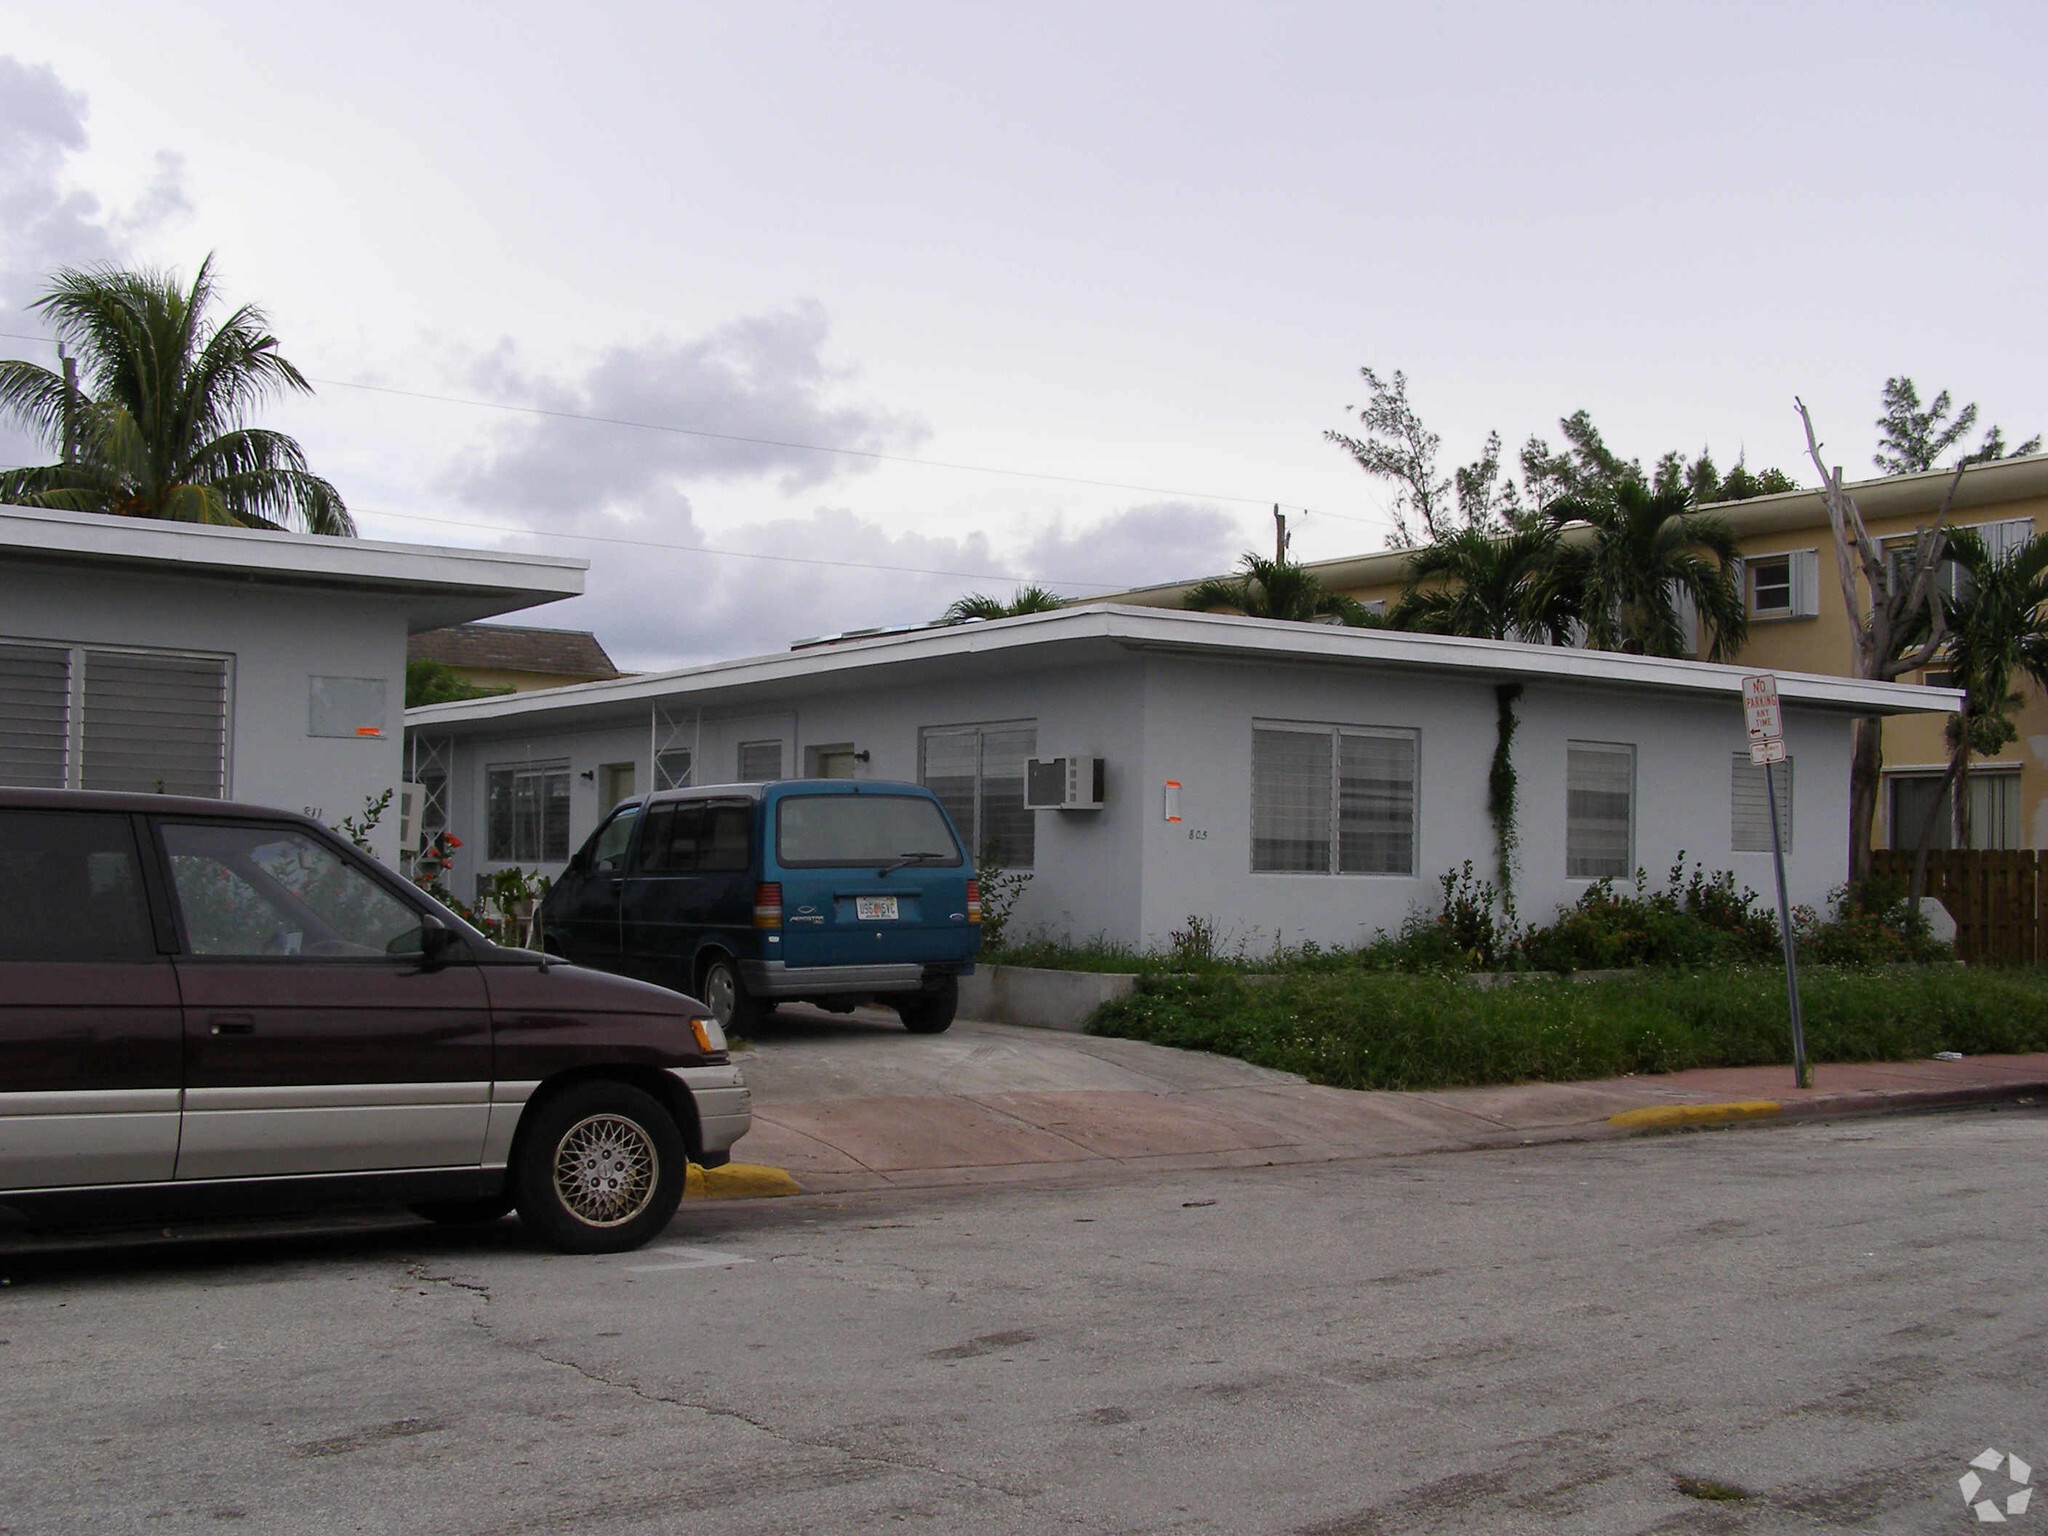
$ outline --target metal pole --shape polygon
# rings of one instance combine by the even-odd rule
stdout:
[[[1791,1028],[1795,1061],[1795,1085],[1803,1089],[1812,1087],[1811,1074],[1806,1052],[1800,996],[1796,967],[1796,946],[1790,918],[1778,806],[1775,791],[1775,765],[1766,763],[1764,767],[1772,832],[1773,854],[1782,944],[1787,980]]]
[[[59,352],[62,369],[64,396],[62,430],[62,462],[68,465],[75,462],[77,449],[75,419],[75,403],[77,391],[77,362],[60,347]]]

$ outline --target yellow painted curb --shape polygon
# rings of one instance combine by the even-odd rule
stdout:
[[[1645,1107],[1618,1113],[1609,1117],[1608,1124],[1623,1129],[1655,1129],[1769,1118],[1783,1113],[1783,1104],[1772,1099],[1734,1102]]]
[[[685,1198],[750,1198],[788,1196],[801,1193],[800,1186],[787,1171],[770,1166],[732,1163],[708,1170],[692,1162],[686,1170]]]

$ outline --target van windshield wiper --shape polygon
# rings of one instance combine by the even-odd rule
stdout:
[[[884,865],[879,869],[878,874],[883,876],[907,866],[920,865],[945,858],[944,854],[926,851],[901,854],[893,861]]]

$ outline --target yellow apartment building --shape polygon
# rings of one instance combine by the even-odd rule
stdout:
[[[1743,554],[1743,583],[1751,621],[1749,639],[1735,661],[1757,670],[1850,675],[1853,662],[1851,633],[1823,498],[1815,489],[1709,506],[1732,526]],[[2016,739],[1999,757],[1972,762],[1970,845],[1982,848],[2048,848],[2048,698],[2026,683]],[[2048,525],[2048,454],[1975,465],[1964,473],[1949,515],[1949,527],[1972,527],[1999,553]],[[1877,832],[1879,846],[1912,846],[1947,761],[1943,715],[1889,718],[1884,725],[1884,780]],[[1848,484],[1873,538],[1906,543],[1937,514],[1954,472],[1946,470]],[[1389,550],[1309,564],[1327,589],[1349,594],[1384,613],[1398,602],[1404,588],[1409,552]],[[1106,600],[1178,608],[1192,581],[1149,587]],[[1947,684],[1938,667],[1899,680]],[[1952,845],[1953,816],[1943,820],[1934,846]]]

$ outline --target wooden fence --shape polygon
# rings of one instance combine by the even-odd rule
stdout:
[[[1972,963],[2003,965],[2048,965],[2048,854],[2030,850],[2006,851],[1953,850],[1928,852],[1925,894],[1939,899],[1957,923],[1956,947],[1959,958]],[[1915,860],[1912,851],[1878,850],[1875,854],[1875,873],[1909,882]]]

